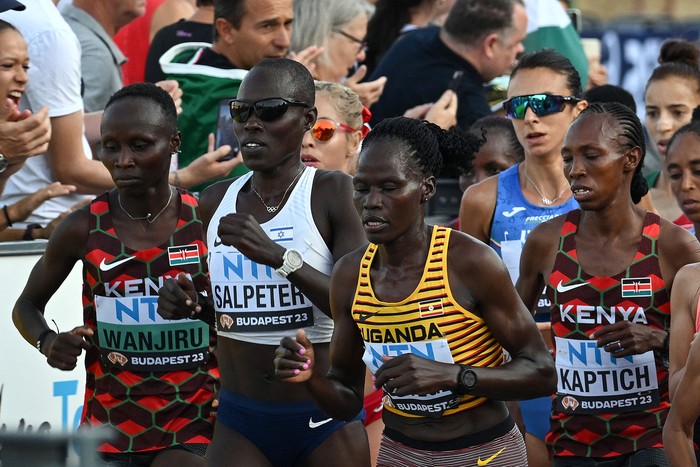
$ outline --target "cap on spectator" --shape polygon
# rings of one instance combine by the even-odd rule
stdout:
[[[20,11],[25,9],[26,8],[23,4],[16,0],[0,0],[0,12],[12,9],[13,10]]]

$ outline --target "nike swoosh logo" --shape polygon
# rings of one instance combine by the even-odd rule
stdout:
[[[379,413],[378,412],[382,411],[383,407],[383,403],[373,409],[374,414],[375,413]]]
[[[308,425],[309,425],[309,428],[313,429],[321,426],[333,420],[334,419],[330,418],[318,422],[314,422],[312,417],[310,417]]]
[[[502,212],[502,216],[509,218],[520,212],[524,211],[527,209],[524,207],[515,207],[510,211],[506,211]]]
[[[486,466],[505,450],[505,446],[499,451],[495,453],[495,454],[484,460],[480,460],[480,456],[477,461],[477,465],[480,467]]]
[[[135,256],[131,256],[121,260],[115,261],[108,264],[105,261],[105,259],[103,259],[99,266],[99,269],[103,271],[108,271],[135,258]]]
[[[556,288],[556,290],[560,293],[568,292],[569,291],[588,284],[587,282],[579,283],[566,286],[563,285],[563,281],[560,281]]]
[[[217,236],[214,241],[214,247],[217,247],[221,245],[222,243],[221,239]]]

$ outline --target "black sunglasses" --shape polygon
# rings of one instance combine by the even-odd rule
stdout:
[[[236,99],[229,100],[230,112],[232,119],[239,123],[245,123],[249,119],[252,109],[260,120],[268,122],[281,118],[287,111],[290,106],[295,106],[308,107],[309,105],[305,102],[282,98],[269,98],[260,100],[252,103],[243,101]]]
[[[528,107],[539,117],[561,112],[564,110],[566,103],[578,103],[581,99],[571,96],[563,96],[547,94],[534,94],[514,97],[507,100],[503,103],[503,108],[508,118],[515,119],[524,119]]]

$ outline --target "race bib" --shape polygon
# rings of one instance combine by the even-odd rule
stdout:
[[[365,351],[362,359],[373,374],[383,363],[382,356],[394,357],[408,353],[414,354],[420,357],[435,361],[447,363],[454,363],[447,339],[439,339],[430,341],[395,343],[383,343],[365,342]],[[387,392],[388,398],[387,405],[409,414],[417,416],[436,418],[441,416],[444,411],[455,406],[459,403],[460,396],[450,390],[441,390],[432,394],[399,396]]]
[[[209,326],[200,320],[165,320],[156,313],[158,296],[141,296],[115,297],[95,296],[98,337],[103,363],[132,371],[170,371],[201,366],[209,357]]]
[[[210,256],[210,269],[212,281],[212,291],[217,317],[217,329],[226,332],[265,332],[297,329],[314,325],[314,316],[312,304],[299,289],[276,273],[272,267],[256,263],[237,252],[222,252]]]
[[[584,413],[588,414],[637,411],[657,407],[660,402],[656,369],[653,350],[642,354],[619,358],[597,346],[595,340],[578,340],[555,337],[556,349],[556,366],[558,378],[558,388],[555,400],[555,410],[567,413]]]

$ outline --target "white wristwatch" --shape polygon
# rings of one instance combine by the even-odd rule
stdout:
[[[291,249],[287,249],[283,256],[283,263],[281,267],[275,270],[276,273],[285,278],[291,273],[296,271],[302,267],[303,263],[303,259],[301,255],[298,251]]]

